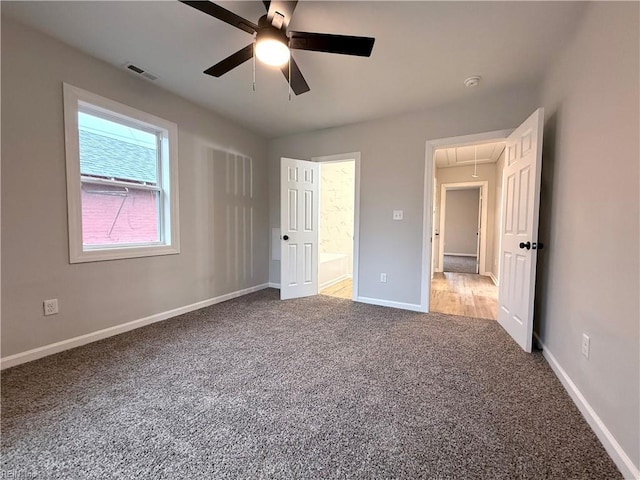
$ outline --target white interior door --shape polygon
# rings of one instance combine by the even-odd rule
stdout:
[[[319,163],[286,158],[281,158],[281,282],[280,294],[281,299],[288,299],[314,295],[318,294],[318,259],[319,167]]]
[[[503,327],[525,351],[531,352],[532,346],[534,298],[535,288],[538,225],[544,113],[543,109],[539,108],[507,138],[503,185],[503,212],[501,224],[501,235],[498,321]]]
[[[431,278],[433,278],[434,272],[438,270],[439,266],[438,262],[439,242],[439,229],[440,228],[436,227],[437,223],[437,195],[436,197],[437,189],[437,182],[435,178],[433,179],[432,202],[433,207],[432,212],[432,225],[435,230],[432,234],[431,240],[432,244],[431,246],[432,252],[431,259],[432,257],[431,266]]]

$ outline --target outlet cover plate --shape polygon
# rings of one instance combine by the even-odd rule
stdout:
[[[56,299],[51,299],[49,300],[44,300],[43,304],[44,310],[44,314],[45,316],[52,315],[59,313],[58,304],[58,300]]]

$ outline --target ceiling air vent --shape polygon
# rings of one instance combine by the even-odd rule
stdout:
[[[146,71],[139,67],[131,63],[125,63],[124,66],[127,69],[149,80],[153,81],[157,80],[158,77],[150,72]]]

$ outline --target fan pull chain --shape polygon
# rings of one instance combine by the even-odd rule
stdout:
[[[254,93],[256,90],[256,39],[254,36],[253,47],[253,54],[252,58],[253,68],[253,83],[252,87]]]
[[[291,58],[289,58],[288,65],[288,99],[290,102],[292,98],[291,91]]]

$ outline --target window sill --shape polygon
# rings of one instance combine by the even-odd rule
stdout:
[[[179,254],[180,250],[179,247],[170,245],[159,245],[155,246],[116,247],[107,249],[93,250],[89,250],[78,252],[70,252],[70,264],[102,261],[135,258],[142,257],[166,255]]]

